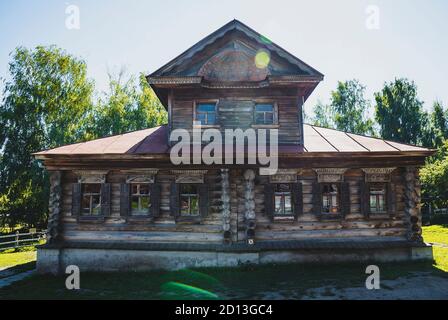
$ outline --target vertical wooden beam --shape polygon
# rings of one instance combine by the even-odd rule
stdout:
[[[223,221],[224,243],[231,243],[232,239],[231,224],[230,198],[229,177],[229,169],[221,169],[221,203],[222,201],[221,212]]]
[[[304,124],[304,119],[303,114],[304,102],[305,100],[303,95],[304,94],[299,92],[299,94],[302,94],[298,96],[298,114],[299,138],[299,145],[304,145],[304,128],[303,130]]]
[[[244,191],[245,199],[245,214],[246,234],[246,238],[249,244],[253,244],[255,236],[255,228],[256,224],[255,219],[256,219],[255,212],[254,189],[255,172],[251,169],[247,169],[244,174],[245,184],[245,193]]]
[[[172,146],[172,144],[170,140],[169,139],[172,129],[172,118],[173,100],[173,89],[170,89],[170,90],[168,94],[168,126],[167,135],[168,133],[167,140],[167,144],[170,146]]]
[[[407,231],[407,236],[408,240],[418,242],[422,242],[423,240],[422,236],[420,203],[421,199],[421,189],[418,174],[417,168],[413,167],[406,167],[405,176],[405,210],[408,230]]]
[[[49,208],[49,214],[47,232],[47,243],[51,244],[55,243],[60,240],[60,225],[61,203],[61,198],[62,192],[61,181],[62,171],[50,171],[50,185]]]

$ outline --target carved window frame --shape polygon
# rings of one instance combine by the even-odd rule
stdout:
[[[253,123],[251,127],[257,129],[257,128],[261,129],[265,128],[269,129],[270,128],[279,128],[279,119],[278,104],[275,100],[269,99],[255,99],[257,100],[253,100],[254,104],[253,109],[253,116],[252,123]],[[257,105],[264,105],[262,104],[266,105],[268,104],[273,106],[273,123],[271,124],[257,124],[256,119],[256,113],[257,113],[256,109]]]
[[[219,117],[219,99],[199,99],[193,101],[193,128],[220,128]],[[197,108],[199,104],[214,104],[215,106],[215,120],[216,118],[215,124],[196,124],[200,121],[197,120]]]

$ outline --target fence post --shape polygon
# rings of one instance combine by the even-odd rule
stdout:
[[[16,250],[19,246],[19,232],[17,229],[15,239],[16,242],[15,244]]]

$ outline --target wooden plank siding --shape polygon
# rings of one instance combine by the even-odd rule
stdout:
[[[226,129],[233,129],[240,128],[243,130],[250,128],[253,123],[253,106],[256,101],[268,101],[277,104],[279,132],[279,144],[296,145],[303,145],[303,137],[300,129],[302,124],[299,123],[299,112],[301,112],[301,97],[297,95],[297,89],[293,90],[286,90],[286,96],[284,91],[255,89],[247,91],[247,90],[228,90],[224,92],[217,90],[211,91],[205,90],[201,91],[189,90],[175,90],[172,111],[172,130],[177,129],[184,129],[192,133],[194,113],[194,101],[215,100],[219,99],[217,111],[218,111],[218,123],[221,127],[222,133]]]
[[[209,185],[209,196],[210,200],[209,213],[200,224],[184,224],[176,223],[170,211],[170,185],[174,178],[169,170],[159,170],[155,182],[161,185],[160,215],[152,221],[140,222],[127,222],[125,218],[120,216],[120,184],[125,182],[126,175],[118,171],[111,171],[107,174],[106,181],[111,184],[111,215],[100,223],[79,222],[71,215],[72,185],[78,180],[71,171],[65,171],[62,178],[62,205],[63,239],[67,241],[140,241],[163,242],[219,243],[223,241],[223,223],[220,211],[220,198],[221,194],[220,175],[218,170],[209,170],[206,177]],[[404,237],[406,230],[404,206],[404,192],[403,171],[397,168],[391,177],[396,186],[396,211],[393,217],[386,216],[366,218],[360,212],[360,185],[365,177],[361,169],[352,169],[345,172],[345,181],[349,182],[350,196],[350,213],[343,219],[335,221],[320,220],[313,212],[312,199],[312,184],[317,178],[313,170],[303,170],[298,177],[303,189],[303,211],[294,222],[273,222],[264,210],[264,186],[268,181],[268,176],[257,176],[255,183],[256,241],[269,240],[287,240],[302,239],[368,237],[385,236]],[[245,241],[244,202],[244,186],[243,169],[231,169],[229,173],[232,241]]]

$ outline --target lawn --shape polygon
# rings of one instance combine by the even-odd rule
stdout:
[[[365,269],[367,264],[349,264],[313,265],[277,265],[247,266],[236,268],[202,268],[176,271],[131,272],[125,273],[82,273],[81,278],[81,289],[72,291],[65,290],[65,276],[47,276],[37,275],[0,290],[0,299],[146,299],[262,299],[287,297],[291,299],[303,298],[309,288],[326,287],[340,288],[351,287],[363,287],[366,279]],[[379,264],[382,280],[391,280],[406,276],[415,277],[416,272],[428,274],[445,278],[448,276],[448,248],[434,247],[435,262],[391,263]],[[432,226],[423,228],[425,241],[448,244],[448,226]],[[0,264],[14,262],[21,263],[34,259],[33,252],[20,252],[11,254],[0,254]]]

